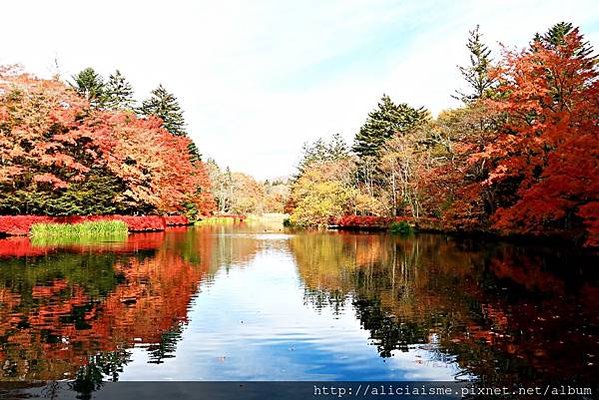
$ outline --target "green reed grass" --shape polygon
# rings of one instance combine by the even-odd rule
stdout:
[[[121,221],[94,221],[74,224],[40,223],[32,225],[30,229],[31,238],[37,242],[66,243],[72,242],[77,243],[92,241],[95,239],[112,240],[123,240],[127,237],[128,231],[127,225]]]

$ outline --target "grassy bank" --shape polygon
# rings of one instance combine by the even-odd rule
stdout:
[[[243,226],[250,226],[266,232],[278,232],[282,230],[284,226],[284,222],[288,215],[279,213],[266,213],[264,214],[250,214],[246,216],[240,215],[224,215],[205,218],[195,223],[195,224],[200,226],[205,225],[233,225],[243,223]]]
[[[127,225],[124,221],[107,220],[102,221],[96,221],[73,224],[45,223],[37,223],[32,225],[30,231],[31,238],[36,241],[65,242],[69,242],[73,241],[77,242],[95,239],[123,240],[127,237],[128,231]]]

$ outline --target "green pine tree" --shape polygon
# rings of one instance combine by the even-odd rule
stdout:
[[[567,35],[579,34],[579,29],[569,22],[561,22],[552,26],[545,34],[541,35],[537,33],[533,39],[530,50],[533,54],[542,48],[565,55],[566,51],[570,53],[566,56],[581,60],[587,64],[587,68],[592,69],[597,64],[596,57],[592,57],[593,49],[589,42],[583,42],[575,48],[570,49],[565,46],[567,44],[566,39]],[[562,71],[548,69],[546,76],[547,81],[550,87],[550,94],[556,104],[563,104],[564,100],[564,92],[561,84],[562,76],[569,73],[566,69]],[[530,118],[535,118],[534,113],[531,113]]]
[[[490,77],[489,73],[492,61],[490,57],[491,51],[482,41],[482,35],[479,30],[478,24],[473,30],[469,32],[469,38],[466,46],[470,53],[470,65],[464,67],[458,66],[460,72],[466,81],[471,91],[467,93],[460,91],[456,91],[456,95],[451,96],[467,104],[471,103],[483,97],[488,96],[495,83],[494,79]]]
[[[302,157],[297,167],[298,171],[296,178],[300,176],[314,163],[320,163],[328,161],[337,161],[350,157],[350,149],[340,133],[335,133],[328,142],[321,138],[319,138],[312,142],[305,142],[302,148]]]
[[[541,45],[547,48],[555,50],[566,43],[565,38],[568,34],[579,31],[571,22],[560,22],[553,25],[545,34],[541,35],[538,32],[534,37],[531,46],[531,51],[536,51],[537,46]],[[593,51],[593,49],[589,42],[585,42],[574,51],[574,57],[587,58]]]
[[[429,119],[429,113],[422,107],[417,109],[412,107],[405,103],[398,104],[394,104],[388,95],[383,95],[376,109],[370,112],[367,120],[355,137],[354,141],[353,150],[360,158],[377,156],[384,143],[395,135],[403,133],[423,123]]]
[[[349,148],[346,142],[340,133],[335,133],[332,137],[327,146],[329,155],[333,160],[342,159],[349,157]]]
[[[300,176],[304,173],[307,168],[313,163],[318,162],[325,162],[328,158],[328,147],[326,142],[321,138],[316,139],[313,143],[305,142],[302,147],[302,154],[301,159],[298,165],[298,172]]]
[[[550,45],[554,48],[565,43],[564,37],[569,33],[573,31],[574,27],[572,23],[568,22],[561,22],[552,26],[545,34],[541,36],[541,40]]]
[[[99,108],[103,107],[103,102],[105,85],[102,76],[96,72],[93,68],[89,67],[72,76],[73,82],[69,84],[82,96],[89,101],[91,106],[95,108]]]
[[[104,105],[107,109],[114,110],[132,110],[135,102],[133,98],[133,89],[131,85],[120,72],[118,69],[112,74],[110,75],[104,89]]]
[[[180,136],[185,135],[185,123],[182,110],[176,97],[170,93],[160,84],[156,89],[151,92],[151,97],[143,101],[142,105],[139,111],[143,116],[155,116],[162,119],[164,128],[174,135]]]
[[[196,162],[201,161],[201,153],[200,153],[198,148],[194,142],[193,143],[193,139],[188,146],[188,150],[190,155],[190,159],[192,163]]]

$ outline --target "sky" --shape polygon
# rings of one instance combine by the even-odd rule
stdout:
[[[512,48],[525,47],[536,32],[544,32],[555,22],[570,21],[579,27],[593,46],[599,46],[599,0],[540,1],[316,0],[128,1],[105,0],[100,2],[7,0],[0,5],[0,64],[21,63],[27,71],[47,78],[58,72],[66,80],[85,67],[92,66],[105,77],[118,68],[133,85],[138,99],[143,99],[160,83],[177,96],[185,112],[188,131],[205,158],[213,158],[222,166],[248,173],[259,179],[279,177],[293,173],[304,142],[340,133],[350,142],[384,92],[395,101],[428,108],[433,113],[459,105],[450,95],[463,84],[456,66],[469,62],[465,45],[469,30],[478,24],[495,58],[499,57],[500,43]]]

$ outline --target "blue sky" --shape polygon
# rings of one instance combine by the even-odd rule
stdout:
[[[189,133],[204,154],[233,169],[250,173],[259,178],[275,177],[292,173],[303,142],[340,132],[350,141],[382,94],[387,93],[395,100],[429,108],[433,113],[457,105],[449,95],[462,84],[455,65],[467,62],[465,43],[469,30],[479,23],[486,40],[497,58],[498,42],[517,47],[525,46],[535,32],[542,32],[557,21],[568,20],[580,26],[593,46],[599,44],[599,2],[587,0],[573,1],[435,1],[329,0],[277,1],[273,0],[175,1],[105,1],[96,3],[71,1],[32,1],[22,0],[3,3],[0,37],[15,39],[3,41],[0,50],[0,64],[19,62],[37,75],[48,76],[57,72],[53,60],[58,59],[58,70],[65,79],[84,67],[92,66],[106,76],[117,67],[129,78],[141,99],[160,82],[178,96],[186,112]]]

